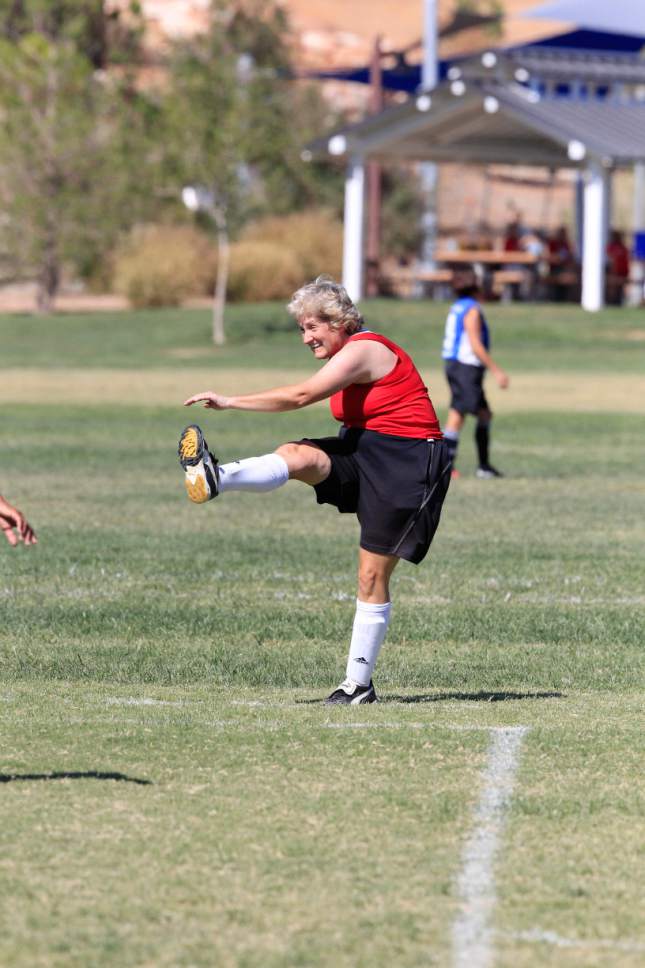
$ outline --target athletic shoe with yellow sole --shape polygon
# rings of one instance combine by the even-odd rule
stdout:
[[[209,450],[201,429],[196,425],[189,425],[182,433],[179,441],[178,452],[180,463],[185,473],[185,485],[188,496],[191,501],[198,504],[207,502],[217,496],[219,490],[218,483],[218,460]]]

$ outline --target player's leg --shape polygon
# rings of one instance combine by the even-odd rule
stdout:
[[[195,425],[191,425],[182,432],[179,444],[179,458],[186,475],[185,484],[189,498],[196,503],[203,503],[228,490],[266,492],[280,487],[290,479],[296,479],[314,485],[324,480],[330,472],[331,463],[327,455],[315,446],[304,444],[285,444],[272,453],[221,464],[209,450],[201,429]]]
[[[448,454],[453,468],[452,472],[453,476],[458,476],[459,472],[456,469],[455,465],[459,442],[460,433],[463,427],[465,417],[463,413],[452,407],[450,407],[448,414],[443,430],[443,434],[448,450]]]
[[[443,429],[443,433],[452,467],[452,477],[458,477],[459,473],[456,467],[456,460],[460,435],[466,414],[473,411],[470,405],[472,368],[456,360],[451,360],[446,363],[445,374],[450,390],[451,396],[448,415]]]
[[[276,454],[282,457],[286,464],[289,472],[289,478],[314,486],[327,479],[331,470],[331,460],[327,453],[315,445],[299,442],[285,443],[276,449]]]
[[[244,491],[265,492],[281,487],[288,479],[298,480],[313,486],[325,480],[331,470],[331,462],[327,454],[313,445],[301,443],[287,443],[277,448],[275,452],[218,465],[219,492],[234,491]]]
[[[478,456],[478,467],[476,472],[476,476],[481,479],[490,479],[504,476],[497,469],[490,464],[489,456],[490,444],[490,428],[492,417],[492,413],[486,404],[478,410],[477,417],[477,422],[475,430],[475,439]]]
[[[396,556],[376,553],[359,548],[358,594],[345,680],[325,701],[329,704],[362,704],[377,701],[372,681],[372,676],[388,627],[391,609],[389,580],[399,560]]]

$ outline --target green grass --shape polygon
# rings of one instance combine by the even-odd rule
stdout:
[[[302,367],[305,358],[294,335],[295,327],[283,304],[231,305],[226,313],[227,346],[215,349],[210,342],[211,318],[208,310],[170,310],[117,313],[58,315],[49,319],[17,315],[0,317],[3,342],[0,368],[29,365],[50,368],[85,367],[115,367],[120,368],[194,366],[244,366],[259,368],[273,365]],[[645,324],[641,309],[609,309],[593,316],[572,305],[496,305],[485,308],[492,325],[495,351],[509,365],[529,372],[556,370],[643,372],[642,342],[645,337]],[[369,326],[401,340],[420,367],[432,367],[438,364],[447,304],[425,301],[406,303],[383,299],[366,301],[361,307]]]
[[[496,962],[500,967],[641,965],[644,948],[638,872],[643,862],[643,780],[638,755],[643,695],[645,493],[642,400],[622,412],[553,410],[540,398],[498,415],[493,455],[510,476],[490,483],[473,480],[473,446],[468,432],[461,447],[462,479],[452,485],[431,555],[418,569],[402,563],[393,579],[394,614],[376,679],[383,704],[361,710],[330,710],[316,702],[342,676],[353,608],[357,526],[353,519],[317,505],[309,489],[294,483],[268,496],[235,494],[202,508],[186,503],[174,451],[187,415],[173,399],[163,404],[32,402],[16,386],[2,411],[0,491],[22,507],[41,539],[35,549],[0,548],[0,714],[4,739],[0,771],[4,837],[0,868],[6,901],[0,918],[0,964],[22,966],[384,966],[451,965],[450,928],[458,910],[455,885],[492,726],[529,725],[497,871]],[[110,316],[0,319],[1,367],[78,372],[91,367],[135,371],[145,390],[147,375],[176,366],[306,369],[310,364],[279,305],[231,309],[231,344],[217,353],[208,347],[208,313],[171,311]],[[604,380],[642,374],[641,314],[632,310],[584,316],[574,307],[490,308],[498,357],[514,376],[576,370]],[[285,439],[335,432],[325,408],[278,416],[198,413],[223,459],[264,452]],[[380,302],[369,305],[369,321],[400,339],[425,366],[436,368],[444,306]]]

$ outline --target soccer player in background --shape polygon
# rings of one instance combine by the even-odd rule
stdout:
[[[0,494],[0,528],[4,533],[6,539],[10,545],[15,546],[21,543],[28,545],[37,543],[37,539],[35,533],[20,511],[8,503]]]
[[[180,436],[179,454],[189,498],[199,504],[232,490],[264,492],[284,485],[290,478],[313,486],[318,503],[335,505],[340,513],[356,513],[360,524],[357,601],[344,682],[325,700],[332,704],[365,704],[377,700],[371,677],[389,624],[391,608],[389,580],[401,557],[417,565],[425,557],[439,522],[442,505],[450,481],[450,459],[428,391],[408,354],[389,339],[363,328],[363,318],[343,287],[328,277],[322,276],[295,292],[287,309],[295,318],[304,344],[324,366],[304,382],[255,393],[227,397],[211,391],[196,394],[185,401],[186,407],[201,402],[208,408],[218,410],[232,409],[274,413],[298,409],[329,398],[333,416],[343,425],[338,436],[294,441],[279,446],[274,453],[222,464],[210,453],[200,427],[191,424]]]
[[[489,368],[501,389],[506,389],[509,384],[509,377],[494,361],[489,351],[490,339],[488,326],[480,305],[476,298],[478,287],[476,275],[472,267],[454,272],[453,288],[457,297],[448,314],[442,352],[446,376],[451,392],[450,408],[444,430],[444,436],[453,466],[452,477],[460,476],[455,466],[460,434],[467,414],[476,415],[475,439],[478,457],[477,478],[488,479],[503,476],[489,461],[491,412],[483,387],[485,372]]]

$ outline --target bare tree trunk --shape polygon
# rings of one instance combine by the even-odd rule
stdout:
[[[56,102],[59,86],[59,78],[54,66],[47,70],[45,99],[42,110],[44,141],[44,187],[47,200],[52,200],[45,213],[42,241],[42,253],[40,261],[36,302],[37,313],[44,315],[51,313],[55,297],[60,281],[60,264],[58,247],[59,229],[53,207],[53,201],[60,186],[60,178],[56,158]]]
[[[216,280],[213,305],[213,342],[217,345],[223,345],[225,341],[224,316],[230,256],[230,246],[225,212],[219,208],[213,212],[217,228],[218,252]]]
[[[58,290],[60,279],[60,269],[55,240],[49,232],[38,277],[38,283],[36,301],[37,314],[46,315],[52,313],[55,296]]]

